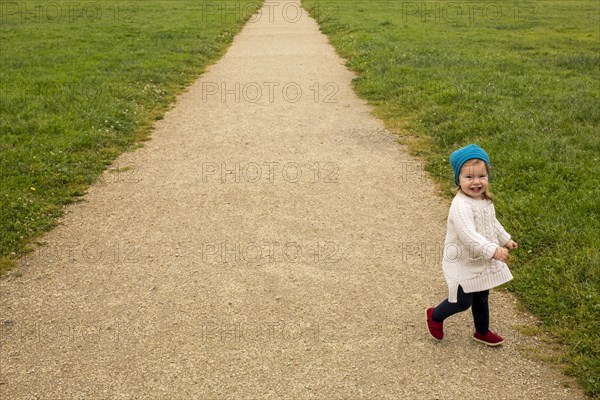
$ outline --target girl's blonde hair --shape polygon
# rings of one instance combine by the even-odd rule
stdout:
[[[484,163],[487,172],[489,177],[490,171],[490,166],[482,160],[478,159],[471,159],[467,161],[466,161],[461,168],[461,169],[466,166],[471,166],[480,163]],[[488,188],[482,193],[482,197],[487,200],[489,200],[493,202],[493,195],[489,190],[489,185]],[[461,191],[460,185],[458,185],[452,189],[452,194],[456,194],[460,191]]]

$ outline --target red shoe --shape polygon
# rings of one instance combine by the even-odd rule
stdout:
[[[434,338],[441,341],[444,335],[443,330],[443,322],[437,322],[432,319],[432,315],[434,308],[429,308],[426,313],[427,315],[427,323],[428,329],[430,333]]]
[[[489,346],[496,346],[501,345],[504,341],[504,339],[498,335],[488,330],[488,332],[484,335],[479,334],[481,333],[476,332],[474,333],[473,338],[474,340],[485,344]]]

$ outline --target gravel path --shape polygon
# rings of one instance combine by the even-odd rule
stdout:
[[[123,155],[79,203],[69,206],[60,226],[43,237],[44,245],[23,260],[23,265],[0,280],[0,399],[477,399],[583,399],[571,380],[549,367],[521,356],[524,349],[541,345],[537,339],[520,335],[514,327],[532,323],[532,318],[516,310],[514,298],[501,290],[491,295],[492,324],[508,341],[502,348],[488,348],[472,341],[470,317],[466,312],[447,323],[447,339],[437,344],[429,336],[424,325],[425,308],[446,296],[439,258],[449,202],[435,194],[435,187],[416,160],[411,158],[351,90],[352,75],[306,12],[297,20],[298,2],[282,1],[265,5],[262,16],[251,21],[235,39],[227,54],[177,99],[177,104],[156,127],[153,139],[134,152]]]

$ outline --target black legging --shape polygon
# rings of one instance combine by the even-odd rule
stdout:
[[[485,335],[489,329],[489,308],[488,304],[489,290],[479,292],[465,293],[460,285],[458,288],[457,303],[450,303],[447,298],[435,308],[432,314],[432,319],[437,322],[442,322],[447,318],[459,312],[465,311],[472,306],[472,312],[475,328],[478,333]]]

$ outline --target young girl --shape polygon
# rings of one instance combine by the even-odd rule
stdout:
[[[466,310],[471,306],[475,329],[473,339],[490,346],[501,345],[504,339],[489,330],[489,314],[488,301],[489,289],[508,282],[513,278],[506,263],[509,251],[517,248],[517,244],[497,220],[491,194],[488,190],[488,180],[490,176],[490,161],[486,152],[479,146],[471,144],[452,153],[450,159],[457,187],[449,212],[442,267],[449,291],[448,298],[435,307],[427,309],[427,323],[429,331],[434,338],[440,341],[443,337],[443,321],[452,315]]]

